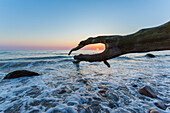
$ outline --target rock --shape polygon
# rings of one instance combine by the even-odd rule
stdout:
[[[94,100],[101,101],[102,99],[98,97],[93,97]]]
[[[106,93],[106,90],[102,89],[98,92],[101,93]]]
[[[156,104],[154,105],[161,109],[166,110],[167,106],[163,103],[161,102],[157,102],[153,103]]]
[[[66,93],[67,92],[69,92],[65,89],[58,89],[54,91],[53,90],[52,95],[55,96]]]
[[[77,106],[78,104],[79,103],[75,101],[71,101],[66,104],[69,106]]]
[[[150,58],[155,58],[155,55],[148,53],[150,54],[148,54],[144,55]]]
[[[80,78],[82,79],[77,79],[76,82],[81,82],[79,83],[87,84],[88,80],[85,78]]]
[[[59,91],[58,89],[58,94],[62,94],[67,92],[68,91],[64,89],[60,89]]]
[[[6,79],[10,79],[22,77],[28,77],[35,76],[39,76],[39,74],[35,72],[26,70],[17,70],[15,71],[14,71],[8,74],[3,78]]]
[[[167,77],[169,75],[162,75],[163,77]]]
[[[104,97],[106,97],[106,90],[102,89],[100,91],[99,89],[99,94]]]
[[[151,113],[161,113],[159,111],[152,109],[148,112]]]
[[[132,87],[137,87],[137,85],[135,84],[131,84]]]
[[[140,88],[139,91],[140,94],[143,95],[153,98],[157,98],[157,94],[155,90],[149,86],[144,86]]]

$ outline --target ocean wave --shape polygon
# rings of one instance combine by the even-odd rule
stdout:
[[[34,62],[12,62],[0,63],[0,69],[10,68],[8,67],[13,68],[20,67],[33,66],[40,66],[46,64],[54,64],[58,62],[54,61],[36,61]]]
[[[44,57],[30,57],[20,58],[6,59],[0,59],[0,61],[5,61],[18,60],[39,60],[52,59],[66,58],[71,58],[71,56],[46,56]]]
[[[6,52],[2,51],[1,53],[0,51],[0,54],[8,54],[12,52]]]
[[[60,63],[61,62],[71,62],[75,60],[72,59],[63,59],[65,60],[61,60],[57,61]]]
[[[119,57],[115,58],[115,59],[120,60],[135,60],[133,58],[124,56]]]

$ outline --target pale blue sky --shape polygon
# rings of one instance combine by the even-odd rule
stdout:
[[[122,35],[132,33],[144,27],[150,27],[159,25],[169,21],[170,17],[170,0],[0,0],[0,49],[8,49],[12,48],[15,49],[15,46],[26,46],[29,50],[29,46],[40,46],[59,49],[63,48],[68,46],[69,48],[73,47],[79,43],[80,41],[92,36],[105,35],[111,35],[118,34]]]

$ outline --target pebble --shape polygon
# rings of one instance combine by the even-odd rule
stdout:
[[[159,111],[152,109],[148,112],[151,113],[161,113]]]
[[[131,84],[132,87],[137,87],[137,85],[135,84]]]
[[[106,90],[102,89],[98,92],[101,93],[106,93]]]
[[[73,105],[77,106],[78,104],[79,103],[75,101],[71,101],[66,104],[69,106],[75,106]]]
[[[83,78],[85,79],[82,78],[81,79],[77,79],[76,82],[80,82],[84,84],[87,84],[88,80],[87,82],[87,79]]]
[[[153,98],[157,98],[157,94],[155,90],[149,86],[144,86],[140,88],[139,91],[140,94],[143,95]]]
[[[161,102],[157,102],[153,103],[156,104],[154,105],[161,109],[166,110],[167,106],[163,103]]]
[[[52,92],[53,97],[54,96],[58,96],[57,95],[66,93],[68,91],[65,89],[58,89]]]
[[[169,75],[162,75],[163,77],[167,77]]]
[[[104,97],[106,97],[106,90],[102,89],[100,91],[99,89],[99,94]]]
[[[68,91],[64,89],[60,89],[58,92],[58,94],[62,94],[67,92]]]

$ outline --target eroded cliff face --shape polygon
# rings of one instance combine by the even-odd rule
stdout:
[[[69,54],[70,55],[72,51],[74,51],[78,50],[87,45],[92,44],[101,43],[105,44],[105,49],[102,53],[90,55],[88,54],[81,54],[73,57],[77,60],[80,61],[87,61],[91,62],[100,61],[104,61],[105,64],[107,64],[107,60],[124,54],[129,53],[145,52],[154,51],[166,50],[170,50],[170,21],[160,26],[151,28],[142,29],[137,32],[136,33],[124,36],[117,35],[105,36],[91,37],[85,40],[80,42],[78,46],[72,49]]]

